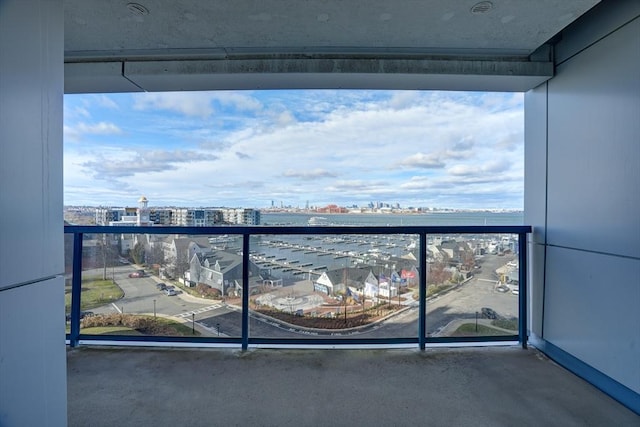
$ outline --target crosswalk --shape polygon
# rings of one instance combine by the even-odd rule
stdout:
[[[221,304],[216,304],[209,306],[190,311],[186,312],[176,315],[176,317],[181,318],[187,318],[192,317],[192,315],[203,313],[209,311],[215,310],[223,307],[223,305]]]

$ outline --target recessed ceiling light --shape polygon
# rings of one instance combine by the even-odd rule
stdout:
[[[133,14],[137,15],[144,16],[149,14],[149,10],[144,6],[138,3],[128,3],[126,6],[129,11]]]
[[[489,12],[493,7],[493,3],[489,1],[482,1],[472,6],[470,10],[472,14],[483,14]]]

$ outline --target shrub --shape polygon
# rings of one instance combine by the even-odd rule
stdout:
[[[177,334],[175,328],[158,321],[158,319],[152,317],[127,314],[110,314],[106,315],[101,315],[86,317],[82,320],[82,328],[99,327],[124,326],[135,330],[145,335],[173,335]]]
[[[217,289],[211,287],[211,286],[201,283],[200,283],[196,286],[196,290],[202,297],[216,299],[220,297],[221,296],[221,292]]]

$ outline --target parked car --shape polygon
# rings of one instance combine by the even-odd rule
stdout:
[[[164,283],[158,283],[156,286],[157,289],[163,291],[166,289],[167,289],[167,285]]]
[[[173,296],[177,295],[177,291],[176,293],[175,289],[166,289],[165,292],[167,296]]]
[[[497,319],[498,317],[497,313],[492,309],[490,308],[484,307],[481,309],[481,313],[483,317],[490,319]]]

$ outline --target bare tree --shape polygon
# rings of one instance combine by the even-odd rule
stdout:
[[[97,238],[97,244],[100,258],[102,262],[103,271],[102,278],[103,280],[107,280],[107,267],[111,267],[113,268],[116,262],[118,253],[116,243],[118,242],[114,242],[110,234],[103,234]]]
[[[157,243],[152,243],[146,248],[145,253],[146,262],[151,265],[161,265],[165,263],[165,256],[163,248],[161,244],[156,242]]]
[[[170,267],[171,275],[175,278],[183,278],[186,271],[190,270],[190,261],[188,256],[190,252],[186,251],[180,251],[166,261]]]

